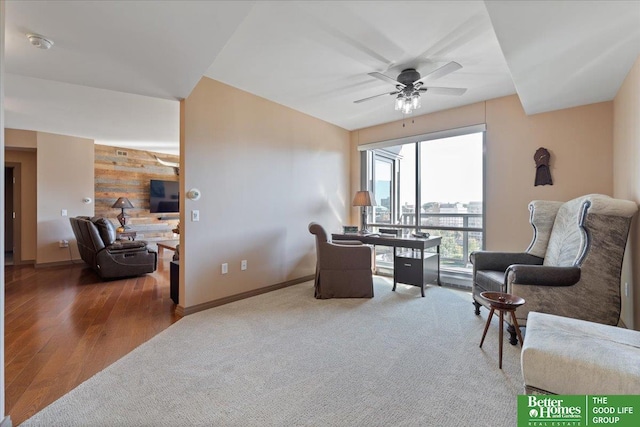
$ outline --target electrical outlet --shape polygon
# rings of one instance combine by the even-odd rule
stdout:
[[[67,210],[68,209],[62,209],[61,212],[61,216],[66,217],[68,215]]]
[[[192,210],[191,213],[191,218],[192,222],[198,222],[200,217],[199,216],[199,210]]]
[[[241,270],[247,270],[247,260],[242,260],[241,263]]]
[[[69,247],[69,243],[68,240],[60,240],[59,243],[59,247],[62,248],[67,248]]]
[[[223,274],[227,274],[228,272],[228,263],[223,263],[221,266],[221,273]]]

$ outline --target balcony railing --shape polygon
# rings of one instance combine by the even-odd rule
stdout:
[[[403,230],[402,233],[408,234],[415,230],[428,232],[433,235],[442,236],[442,242],[440,247],[441,257],[441,270],[465,273],[470,273],[469,255],[472,251],[483,249],[483,228],[482,223],[483,219],[481,213],[437,212],[420,213],[420,224],[415,224],[416,215],[410,211],[402,214],[397,224],[385,223],[383,218],[377,217],[379,221],[368,225],[375,230],[380,227]],[[376,250],[376,262],[379,267],[388,268],[393,268],[392,262],[385,249]]]

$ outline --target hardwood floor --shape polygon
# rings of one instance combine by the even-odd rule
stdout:
[[[179,319],[175,312],[175,306],[169,296],[169,267],[171,256],[167,254],[158,262],[158,270],[152,274],[123,280],[101,281],[94,272],[83,264],[36,269],[30,266],[5,266],[5,381],[6,411],[11,417],[13,424],[17,425],[61,396],[171,325]]]

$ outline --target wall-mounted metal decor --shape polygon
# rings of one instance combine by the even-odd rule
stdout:
[[[553,185],[552,179],[549,166],[550,164],[550,154],[547,149],[541,147],[537,149],[534,155],[534,160],[536,165],[536,169],[535,186],[542,185]]]

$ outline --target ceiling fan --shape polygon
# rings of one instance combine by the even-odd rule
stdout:
[[[429,86],[424,86],[426,80],[438,79],[463,67],[459,63],[452,61],[422,77],[419,72],[412,68],[404,69],[398,76],[397,81],[383,74],[377,72],[367,73],[371,76],[395,85],[396,90],[392,92],[388,92],[354,101],[354,103],[361,103],[385,95],[397,95],[395,106],[395,110],[400,110],[405,114],[409,114],[415,109],[420,108],[420,95],[426,92],[430,92],[435,94],[460,96],[466,92],[466,88],[433,87]]]

